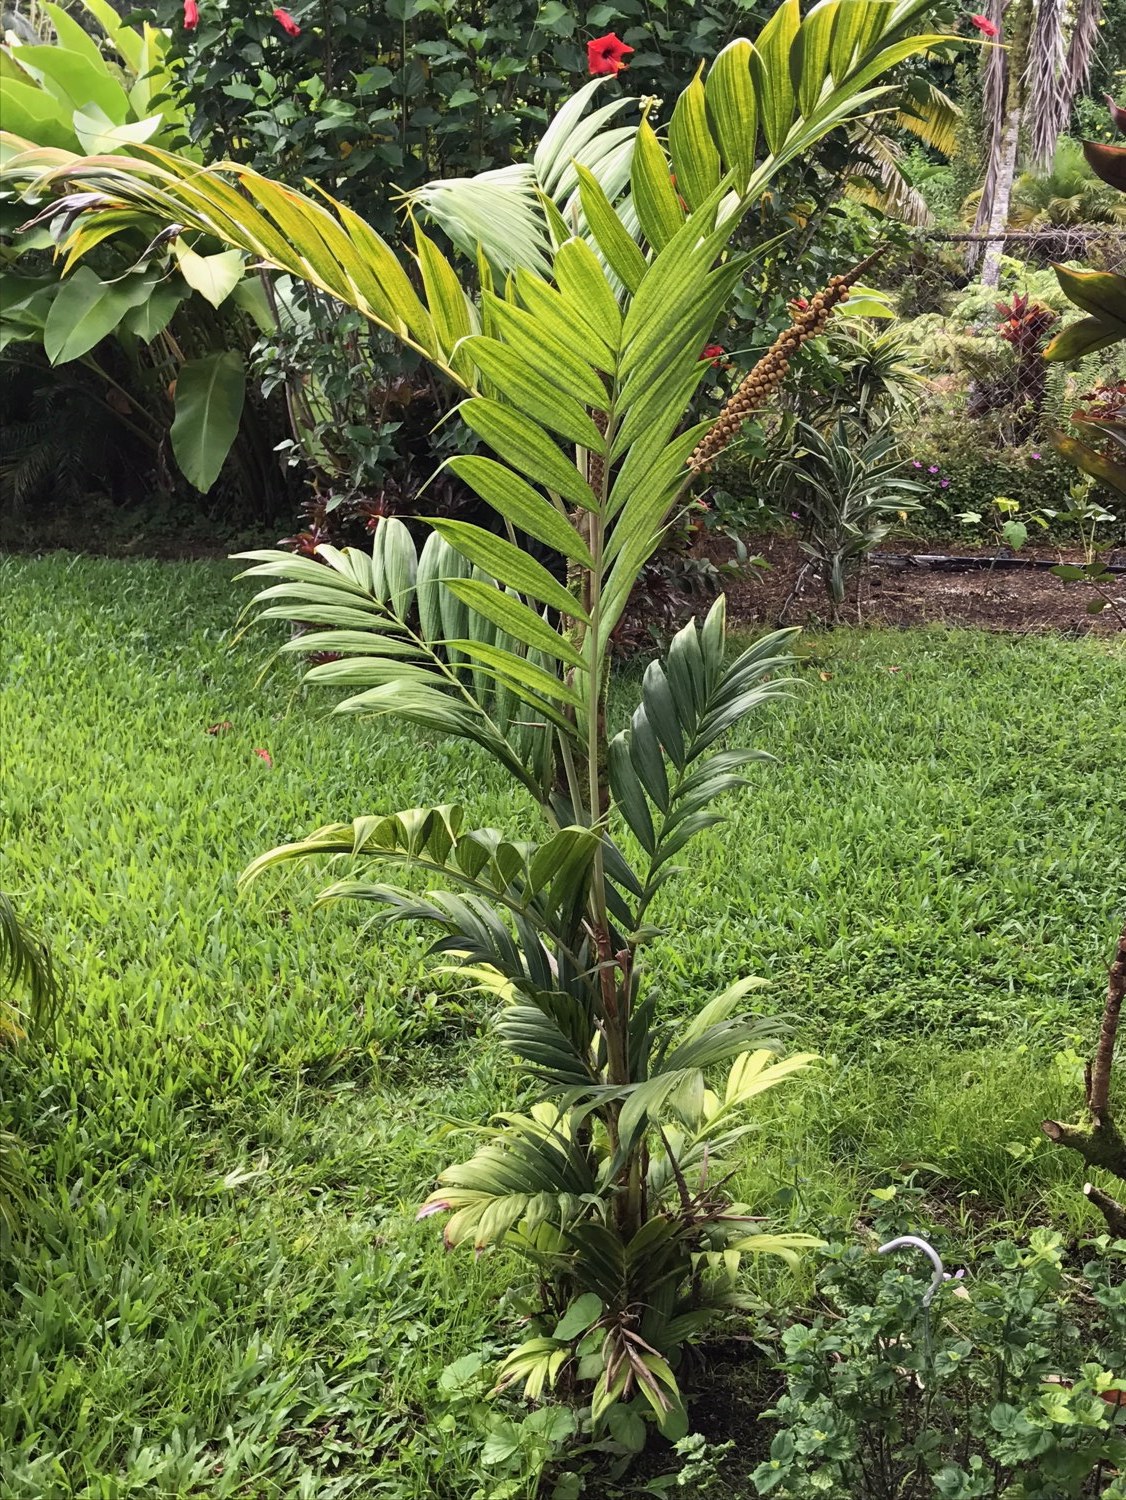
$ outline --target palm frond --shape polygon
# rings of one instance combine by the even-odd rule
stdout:
[[[956,151],[958,130],[963,110],[942,90],[929,81],[925,86],[927,96],[925,100],[907,99],[894,119],[894,124],[934,150],[948,157]]]
[[[550,272],[553,243],[553,208],[571,233],[586,228],[579,201],[578,165],[590,171],[611,203],[619,199],[629,182],[636,126],[613,126],[613,121],[634,102],[628,95],[587,114],[587,108],[604,79],[596,78],[584,85],[557,113],[529,161],[461,178],[436,180],[406,195],[406,202],[438,223],[462,253],[473,259],[480,249],[501,277],[521,267],[545,276]],[[630,212],[628,201],[618,206],[620,216]]]
[[[845,195],[853,201],[865,203],[912,226],[923,227],[932,223],[932,214],[924,198],[904,174],[900,165],[901,151],[890,138],[872,129],[864,128],[858,142],[861,151],[845,186]]]
[[[9,896],[0,891],[0,1044],[14,1044],[25,1036],[27,1027],[44,1024],[55,1011],[63,993],[63,984],[45,939],[19,916]],[[17,1005],[16,996],[22,993],[26,1003],[22,1006]]]
[[[1088,79],[1096,45],[1098,41],[1103,11],[1103,0],[1078,0],[1063,70],[1064,86],[1067,93],[1067,105],[1068,115],[1075,97],[1085,85]]]
[[[1034,13],[1022,80],[1025,91],[1025,118],[1028,123],[1029,145],[1033,166],[1043,168],[1050,164],[1060,132],[1066,123],[1070,111],[1071,91],[1066,87],[1064,75],[1066,57],[1065,34],[1066,8],[1062,0],[1038,0]]]

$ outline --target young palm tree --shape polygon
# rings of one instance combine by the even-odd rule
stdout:
[[[81,161],[55,151],[8,157],[5,173],[43,199],[58,182],[72,190],[54,209],[70,260],[127,225],[157,246],[171,233],[240,250],[251,261],[302,277],[416,351],[462,395],[461,415],[489,452],[458,455],[447,465],[494,510],[505,534],[437,516],[421,552],[400,520],[382,521],[371,552],[318,547],[318,560],[272,550],[249,554],[259,617],[319,627],[281,648],[324,655],[305,677],[345,693],[339,708],[472,742],[507,772],[536,817],[523,837],[471,826],[465,808],[447,804],[360,816],[259,857],[249,873],[312,860],[339,874],[323,898],[367,901],[382,921],[419,921],[436,933],[434,952],[496,998],[495,1028],[528,1080],[522,1107],[473,1132],[476,1153],[443,1173],[421,1216],[442,1215],[448,1245],[507,1246],[530,1261],[544,1290],[544,1317],[502,1370],[535,1398],[569,1371],[593,1383],[593,1421],[639,1393],[667,1432],[684,1420],[673,1366],[680,1346],[735,1297],[741,1255],[791,1254],[808,1236],[769,1233],[726,1190],[755,1100],[809,1062],[806,1054],[775,1060],[775,1025],[754,1012],[755,979],[738,980],[680,1027],[660,1018],[669,1000],[649,962],[658,899],[690,841],[722,820],[716,802],[744,786],[762,751],[724,741],[750,713],[782,692],[791,633],[772,635],[730,658],[722,602],[683,629],[644,674],[638,706],[617,735],[607,734],[612,632],[693,479],[776,389],[797,346],[821,330],[872,258],[830,282],[756,366],[714,424],[684,425],[709,362],[700,355],[754,261],[732,238],[784,165],[887,100],[891,70],[950,39],[916,33],[928,0],[823,0],[804,16],[787,0],[754,40],[735,41],[678,98],[664,145],[646,119],[632,136],[628,165],[582,159],[576,110],[542,142],[527,172],[478,185],[468,216],[448,187],[425,205],[477,260],[476,277],[464,276],[417,225],[409,270],[370,226],[341,204],[323,205],[234,163],[208,169],[158,149]],[[424,893],[370,878],[406,866],[436,885]],[[562,559],[553,573],[517,544],[531,536]],[[507,246],[491,232],[504,216]]]
[[[989,142],[986,174],[973,231],[987,235],[981,277],[985,286],[997,287],[1022,136],[1027,136],[1030,165],[1041,170],[1050,166],[1060,134],[1066,129],[1074,99],[1089,75],[1102,9],[1100,0],[989,0],[983,16],[996,32],[996,44],[987,51],[982,64],[984,122]],[[969,263],[975,265],[982,252],[980,241],[970,244]]]

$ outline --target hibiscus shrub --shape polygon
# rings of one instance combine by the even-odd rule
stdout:
[[[174,33],[183,83],[193,107],[193,132],[212,159],[235,158],[298,186],[311,178],[390,235],[396,235],[394,189],[408,191],[436,177],[465,176],[523,158],[556,108],[589,75],[616,74],[627,92],[673,100],[700,60],[709,59],[747,26],[747,6],[734,0],[705,0],[671,21],[636,0],[571,6],[552,0],[499,0],[486,6],[443,5],[431,0],[389,0],[385,6],[359,7],[294,0],[289,9],[271,9],[268,0],[156,0],[155,19]],[[760,18],[777,6],[769,2],[755,11]]]

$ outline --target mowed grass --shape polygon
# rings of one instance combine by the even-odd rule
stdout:
[[[50,934],[73,988],[57,1042],[4,1061],[2,1125],[24,1140],[38,1196],[26,1237],[5,1247],[0,1312],[0,1490],[5,1497],[372,1496],[409,1500],[507,1496],[482,1450],[485,1422],[451,1403],[440,1374],[459,1355],[515,1337],[516,1266],[504,1256],[446,1256],[435,1223],[415,1224],[414,1211],[439,1168],[470,1148],[449,1126],[477,1124],[515,1098],[512,1073],[488,1037],[485,1002],[426,971],[424,935],[397,928],[373,933],[356,910],[311,911],[312,883],[301,878],[237,891],[237,874],[255,853],[329,819],[460,799],[477,822],[528,831],[529,809],[478,756],[410,731],[328,718],[329,699],[302,694],[286,666],[259,682],[266,640],[232,641],[241,594],[230,566],[52,559],[3,564],[3,886]],[[1044,1114],[1073,1112],[1126,889],[1126,655],[1107,640],[845,630],[806,642],[799,693],[750,727],[751,739],[776,754],[664,896],[668,935],[652,956],[670,1010],[688,1010],[744,972],[772,980],[764,1002],[792,1016],[796,1042],[823,1054],[818,1070],[771,1098],[737,1184],[741,1196],[793,1226],[856,1213],[869,1187],[918,1169],[936,1216],[970,1237],[991,1220],[1082,1225],[1079,1165],[1035,1141]],[[763,1292],[798,1297],[805,1281],[762,1270]],[[623,674],[614,712],[631,707],[638,677]]]

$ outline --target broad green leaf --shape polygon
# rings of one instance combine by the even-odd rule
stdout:
[[[174,249],[180,273],[191,288],[199,293],[214,307],[218,308],[232,292],[244,274],[244,259],[238,250],[230,250],[204,256],[199,254],[181,240],[176,240]]]
[[[414,543],[405,524],[396,517],[384,517],[380,521],[375,533],[372,556],[372,571],[374,577],[377,556],[392,613],[400,619],[406,619],[414,599],[417,569],[417,554]]]
[[[725,1107],[743,1106],[752,1099],[773,1088],[795,1073],[808,1069],[817,1059],[813,1053],[797,1053],[780,1060],[774,1051],[761,1049],[751,1053],[746,1053],[736,1059],[730,1070],[725,1088],[724,1101]]]
[[[378,284],[380,305],[387,310],[392,327],[408,331],[423,347],[428,348],[434,344],[434,328],[431,318],[390,246],[370,225],[345,205],[332,199],[332,203],[339,213],[344,230],[350,237],[357,259]]]
[[[184,299],[184,293],[176,284],[166,282],[151,285],[150,293],[122,319],[122,326],[146,342],[151,341],[165,328]]]
[[[1058,433],[1053,440],[1053,446],[1066,458],[1072,462],[1083,472],[1088,474],[1122,494],[1126,494],[1126,464],[1121,463],[1075,438]]]
[[[556,578],[526,553],[511,543],[469,523],[442,518],[428,518],[431,525],[456,550],[501,583],[506,584],[571,618],[587,621],[588,617],[578,602]]]
[[[622,813],[628,825],[647,853],[652,855],[656,847],[656,837],[651,813],[630,755],[628,732],[623,731],[611,740],[608,749],[608,766],[610,786],[614,802]]]
[[[78,0],[83,8],[93,16],[134,73],[140,72],[143,53],[143,41],[136,31],[123,23],[119,14],[107,0]]]
[[[576,668],[585,668],[583,659],[560,633],[552,628],[541,616],[520,601],[493,584],[474,579],[450,581],[446,586],[473,611],[486,617],[507,634],[523,644]]]
[[[651,126],[644,119],[640,124],[635,145],[631,175],[632,196],[642,230],[647,240],[659,251],[670,241],[684,223],[684,213],[671,180],[669,162]]]
[[[570,1304],[554,1330],[553,1338],[558,1340],[572,1341],[592,1326],[602,1316],[603,1306],[601,1299],[595,1293],[585,1293],[577,1298]]]
[[[331,630],[305,631],[282,644],[279,650],[287,654],[309,654],[321,652],[331,652],[350,655],[418,657],[422,654],[417,646],[377,630]]]
[[[932,33],[908,37],[893,43],[869,59],[849,79],[843,103],[848,105],[850,112],[856,113],[864,92],[875,80],[886,77],[898,63],[936,47],[949,46],[954,39],[948,34]],[[890,85],[885,84],[880,92],[886,92]],[[826,105],[822,105],[820,113],[826,109]]]
[[[730,1248],[745,1254],[770,1254],[778,1256],[795,1270],[800,1263],[799,1252],[823,1248],[825,1242],[817,1237],[798,1232],[775,1234],[765,1233],[755,1234],[733,1243]]]
[[[48,45],[19,46],[19,65],[40,78],[44,88],[73,111],[95,104],[115,124],[124,124],[130,115],[129,99],[104,62],[97,66],[89,57],[60,46]]]
[[[648,795],[663,814],[669,812],[669,785],[660,746],[643,706],[639,706],[633,714],[629,736],[629,751],[631,761]]]
[[[690,1081],[688,1075],[694,1071],[690,1069],[667,1072],[632,1086],[620,1112],[618,1124],[623,1151],[629,1149],[638,1133],[644,1129],[647,1123],[659,1121],[661,1111],[670,1095]]]
[[[583,406],[563,392],[514,350],[497,340],[476,335],[464,344],[466,355],[520,414],[590,450],[602,453],[605,447],[604,439]]]
[[[554,264],[555,278],[560,291],[582,321],[590,325],[597,334],[616,345],[620,337],[621,315],[617,301],[596,256],[585,241],[572,237],[562,244],[556,254]]]
[[[708,118],[726,168],[735,172],[735,184],[738,191],[744,192],[754,168],[758,121],[758,106],[751,75],[752,47],[750,41],[740,38],[733,41],[718,54],[709,71],[705,86],[705,99]]]
[[[489,294],[482,301],[487,314],[495,323],[495,330],[512,349],[528,363],[537,366],[546,378],[581,404],[597,410],[604,410],[609,402],[606,388],[586,357],[576,353],[571,345],[562,341],[528,312]]]
[[[568,518],[516,474],[496,461],[479,455],[465,455],[448,460],[448,466],[501,516],[521,531],[586,567],[594,567],[593,559],[588,548]]]
[[[1089,316],[1070,324],[1051,340],[1043,352],[1044,359],[1050,361],[1070,361],[1110,346],[1126,338],[1126,326],[1111,321]]]
[[[3,129],[33,145],[73,151],[78,144],[72,122],[73,109],[30,82],[24,82],[5,76],[2,81],[3,97]]]
[[[719,153],[708,126],[705,89],[701,80],[702,64],[699,71],[677,101],[669,127],[669,144],[676,186],[692,209],[698,209],[719,182],[721,173]]]
[[[597,180],[587,169],[580,166],[578,170],[580,199],[584,215],[595,241],[613,272],[630,292],[635,292],[646,271],[645,257],[627,230]]]
[[[261,279],[247,275],[242,278],[231,293],[231,302],[250,317],[260,333],[274,333],[275,326],[268,299]]]
[[[831,77],[838,85],[848,72],[856,57],[861,54],[870,35],[874,17],[887,13],[887,7],[879,0],[849,0],[849,3],[841,4],[834,19],[830,51]]]
[[[98,70],[107,70],[107,63],[94,39],[67,11],[57,4],[47,3],[42,7],[49,16],[53,25],[58,46],[85,58]]]
[[[616,351],[586,323],[577,323],[573,312],[558,291],[526,270],[518,270],[514,278],[514,285],[521,301],[531,315],[537,333],[561,345],[578,361],[609,373],[615,371],[617,360]],[[590,403],[600,410],[603,403],[596,400]]]
[[[161,130],[165,123],[161,116],[155,115],[122,124],[115,124],[93,105],[89,110],[75,110],[72,121],[75,132],[85,152],[92,154],[107,154],[149,141]]]
[[[1122,337],[1126,338],[1126,276],[1092,270],[1072,269],[1060,264],[1053,264],[1061,288],[1072,303],[1088,314],[1112,324],[1117,322],[1123,326]]]
[[[444,633],[441,618],[441,600],[448,571],[446,564],[448,558],[455,559],[460,577],[466,565],[465,561],[433,530],[427,538],[419,557],[416,579],[416,593],[422,638],[431,644],[439,641]],[[453,634],[463,634],[465,629],[462,625]]]
[[[462,403],[458,411],[468,425],[507,463],[547,489],[586,509],[597,510],[595,497],[576,467],[534,421],[514,410],[483,397],[472,397]]]
[[[237,350],[203,356],[182,365],[176,378],[175,413],[170,435],[174,455],[185,477],[201,492],[206,492],[216,480],[237,434],[245,397],[245,372],[241,354]]]
[[[645,714],[664,752],[679,770],[685,766],[685,750],[682,732],[666,676],[659,662],[653,660],[646,669],[643,680],[643,701]]]
[[[120,281],[104,282],[88,267],[82,266],[64,281],[50,308],[44,328],[44,349],[51,364],[60,364],[81,357],[115,329],[129,311],[145,299],[151,289],[151,282],[139,276],[130,276]]]
[[[1126,193],[1126,148],[1120,145],[1112,145],[1089,141],[1083,141],[1083,153],[1090,167],[1100,179],[1119,191]]]
[[[798,109],[804,118],[812,115],[821,98],[825,85],[830,79],[830,57],[833,32],[841,0],[821,0],[804,17],[791,54],[791,74],[796,77]]]
[[[415,225],[416,248],[428,305],[437,335],[447,356],[451,356],[457,344],[474,330],[465,293],[450,263],[433,242]]]
[[[754,45],[751,57],[751,73],[755,83],[763,132],[770,152],[778,152],[789,132],[794,117],[795,93],[791,72],[791,50],[798,35],[801,19],[798,0],[784,0],[761,31]]]

